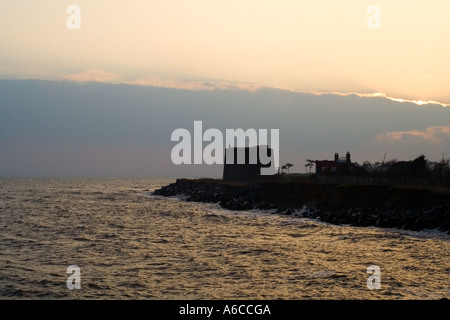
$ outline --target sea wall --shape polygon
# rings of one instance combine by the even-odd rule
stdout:
[[[358,226],[367,226],[390,227],[413,230],[436,229],[450,233],[450,191],[445,189],[437,189],[407,186],[377,185],[344,185],[330,184],[265,182],[246,184],[230,184],[219,180],[205,179],[192,180],[179,178],[176,182],[154,191],[155,195],[171,196],[180,195],[187,195],[187,201],[209,202],[218,203],[224,208],[234,210],[267,209],[275,209],[280,214],[294,214],[336,224],[348,224]]]

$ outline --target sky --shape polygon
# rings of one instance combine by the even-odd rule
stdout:
[[[381,161],[383,157],[410,160],[424,152],[430,160],[439,161],[443,153],[450,156],[450,58],[450,24],[448,17],[450,2],[446,0],[314,0],[227,0],[152,1],[144,0],[28,0],[0,1],[0,175],[71,175],[220,176],[220,167],[176,167],[170,163],[170,133],[177,128],[191,128],[194,120],[203,120],[208,128],[280,128],[280,161],[295,163],[294,171],[303,172],[306,158],[331,159],[335,152],[351,151],[354,161]],[[69,10],[74,4],[80,13]]]
[[[225,1],[197,0],[182,1],[116,0],[71,0],[9,1],[1,0],[0,9],[0,77],[5,79],[16,78],[64,79],[72,81],[90,80],[112,82],[125,82],[155,85],[196,87],[200,82],[224,83],[287,88],[295,91],[381,93],[397,98],[417,100],[431,100],[449,104],[450,62],[448,58],[450,29],[448,18],[450,2],[446,0],[342,0],[338,1],[322,0],[229,0]],[[67,20],[72,16],[65,11],[71,4],[80,7],[80,29],[67,29]],[[368,10],[373,4],[379,8],[380,29],[370,29],[367,24],[374,13]]]

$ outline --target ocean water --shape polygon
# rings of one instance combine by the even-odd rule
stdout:
[[[450,298],[450,235],[435,231],[412,232],[400,230],[329,225],[323,222],[289,216],[274,215],[269,211],[254,211],[236,212],[222,209],[216,204],[187,202],[180,198],[167,198],[151,195],[150,191],[173,181],[151,179],[35,178],[1,178],[0,183],[0,298],[5,299],[431,299]],[[81,289],[68,290],[66,269],[72,265],[80,266]],[[367,268],[373,264],[380,268],[380,289],[369,289]]]

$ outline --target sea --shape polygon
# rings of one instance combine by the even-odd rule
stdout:
[[[175,181],[172,179],[110,178],[34,178],[0,178],[0,299],[111,299],[154,300],[193,299],[197,300],[236,299],[334,300],[351,299],[435,299],[450,298],[450,235],[434,230],[416,232],[404,230],[331,225],[320,221],[276,214],[272,211],[251,210],[247,211],[232,211],[221,208],[218,204],[189,202],[182,197],[153,196],[151,191]]]

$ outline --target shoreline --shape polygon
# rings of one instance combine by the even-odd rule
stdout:
[[[252,209],[275,210],[277,214],[290,215],[295,212],[297,216],[314,219],[333,224],[371,227],[393,228],[416,231],[428,229],[432,230],[436,229],[450,234],[450,190],[415,186],[371,185],[351,185],[321,184],[294,182],[285,183],[273,182],[238,183],[228,183],[221,180],[207,179],[177,179],[176,182],[153,191],[153,195],[170,196],[183,195],[187,196],[186,201],[217,203],[222,207],[226,209],[243,211]]]

